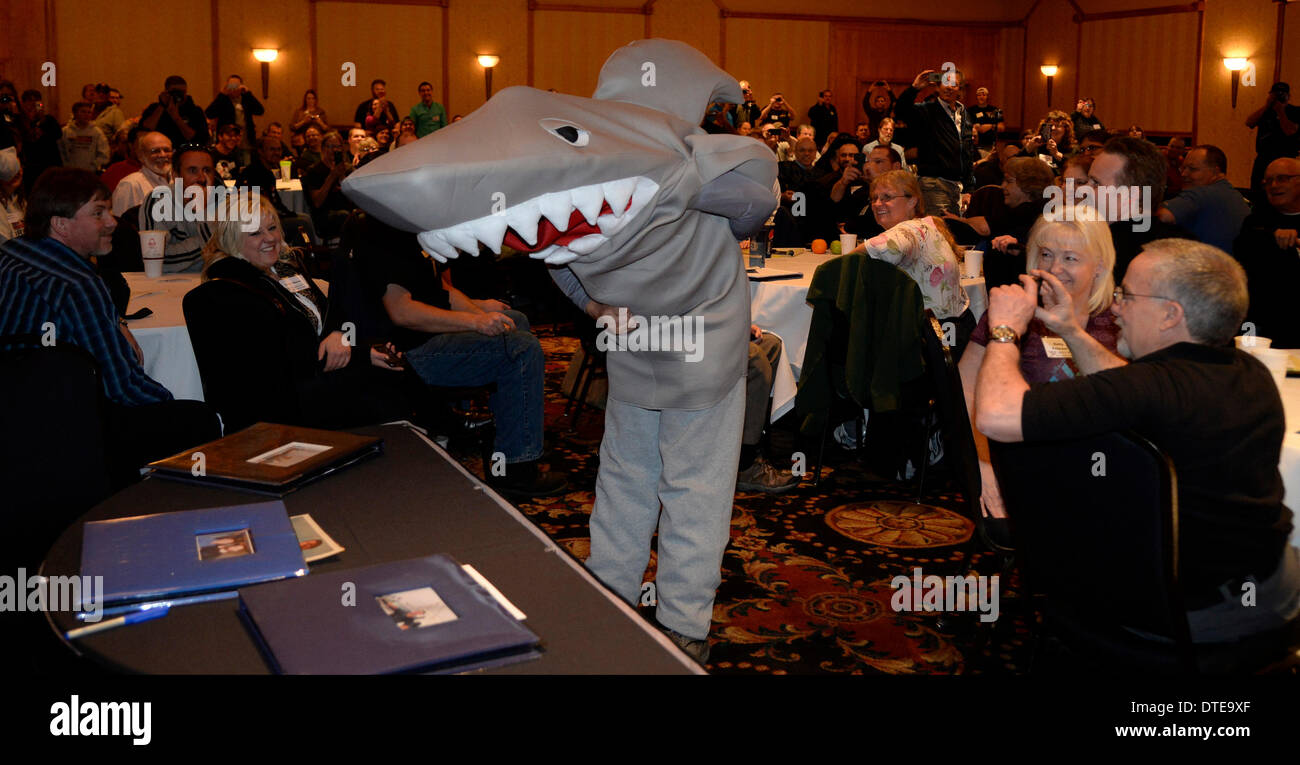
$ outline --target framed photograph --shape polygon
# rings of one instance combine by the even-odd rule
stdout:
[[[211,561],[245,556],[254,554],[254,548],[248,528],[237,530],[199,534],[195,536],[199,559],[203,561]]]
[[[264,464],[277,467],[290,467],[333,448],[327,445],[314,444],[294,441],[269,451],[260,454],[248,459],[248,462],[256,464]]]
[[[290,518],[296,536],[303,553],[304,560],[309,563],[336,555],[345,549],[334,540],[313,520],[309,514],[301,514]]]
[[[405,630],[425,628],[448,622],[457,620],[457,616],[430,586],[381,595],[376,598],[381,609],[392,618],[398,629]]]

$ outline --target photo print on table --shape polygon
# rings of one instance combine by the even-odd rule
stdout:
[[[375,597],[381,609],[392,618],[399,629],[406,630],[422,628],[457,620],[457,616],[431,587],[423,587]]]

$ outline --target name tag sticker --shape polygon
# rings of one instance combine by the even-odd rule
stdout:
[[[289,291],[294,293],[306,291],[309,289],[307,282],[301,275],[294,275],[294,276],[282,278],[279,280],[282,286]]]
[[[1046,355],[1050,358],[1063,358],[1068,359],[1073,357],[1066,343],[1062,338],[1056,337],[1043,337],[1042,341]]]

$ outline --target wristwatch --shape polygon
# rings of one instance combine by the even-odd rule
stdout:
[[[990,330],[990,339],[995,342],[1002,343],[1018,343],[1020,338],[1018,333],[1013,329],[1006,325],[998,325]]]

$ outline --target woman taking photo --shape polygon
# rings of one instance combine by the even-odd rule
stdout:
[[[1088,336],[1111,352],[1117,351],[1118,327],[1110,310],[1114,288],[1113,272],[1115,253],[1109,229],[1105,221],[1081,220],[1091,208],[1078,208],[1070,221],[1041,219],[1028,234],[1027,263],[1030,274],[1041,278],[1040,294],[1041,305],[1020,342],[1022,374],[1030,385],[1070,379],[1088,373],[1088,350],[1079,339],[1059,336],[1049,325],[1061,326],[1054,316],[1073,316]],[[991,335],[986,315],[981,319],[958,366],[968,409],[974,422],[976,380]],[[973,431],[979,457],[983,489],[982,503],[987,515],[999,519],[1006,516],[989,457],[987,439],[977,430]]]
[[[204,249],[203,281],[233,282],[243,289],[207,290],[211,297],[201,315],[192,318],[187,296],[187,322],[197,318],[201,326],[195,344],[205,380],[230,430],[259,420],[328,428],[347,428],[407,416],[411,410],[400,359],[390,345],[377,348],[342,331],[346,319],[307,275],[294,251],[286,245],[274,206],[264,197],[254,197],[240,210],[240,197],[231,194],[229,215],[213,226],[213,234]],[[244,221],[259,221],[258,229],[246,232]],[[203,332],[202,325],[216,326],[220,332]]]
[[[315,126],[324,134],[330,130],[325,111],[319,108],[316,91],[312,89],[307,89],[304,94],[301,106],[294,111],[290,123],[290,129],[294,132],[301,132],[311,125]]]

